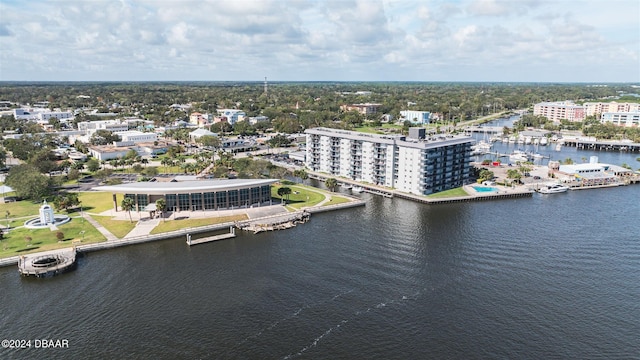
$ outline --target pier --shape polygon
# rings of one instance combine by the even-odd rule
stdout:
[[[236,237],[235,229],[232,225],[230,228],[230,232],[228,233],[211,236],[197,239],[192,239],[191,234],[187,234],[186,237],[187,238],[186,243],[190,246],[216,241],[228,239]]]
[[[255,234],[265,231],[270,231],[288,229],[294,227],[299,223],[306,223],[310,218],[310,212],[303,210],[298,212],[283,214],[285,215],[277,215],[265,218],[254,220],[250,220],[237,223],[236,227],[242,230],[251,231]]]
[[[619,141],[607,141],[571,139],[563,139],[562,141],[563,145],[575,147],[579,149],[593,150],[600,151],[617,151],[640,152],[640,143],[636,143]]]
[[[20,256],[18,262],[18,269],[22,276],[26,276],[45,277],[60,274],[70,270],[74,268],[76,264],[76,247],[72,248],[67,248],[27,255]]]

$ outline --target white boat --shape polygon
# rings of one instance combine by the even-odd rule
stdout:
[[[528,155],[524,152],[520,150],[514,150],[512,154],[509,155],[509,160],[512,162],[525,162],[529,160]]]
[[[541,139],[540,137],[539,144],[542,145],[547,145],[548,143],[548,141],[546,137],[542,137]]]
[[[351,190],[353,190],[351,191],[357,193],[361,193],[365,190],[362,187],[358,186],[353,186]]]
[[[557,143],[555,149],[555,151],[561,151],[562,148],[562,144],[561,143]]]
[[[534,159],[535,158],[539,158],[537,159],[542,158],[544,157],[544,155],[537,153],[533,154]]]
[[[550,184],[548,185],[547,185],[537,189],[538,192],[542,194],[546,194],[559,193],[566,192],[570,188],[566,186],[561,184]]]

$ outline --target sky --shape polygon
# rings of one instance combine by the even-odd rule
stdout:
[[[0,0],[0,81],[263,81],[266,76],[271,81],[476,81],[511,82],[640,82],[640,0],[230,0]]]

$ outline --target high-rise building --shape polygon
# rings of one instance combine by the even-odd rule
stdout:
[[[307,129],[306,166],[311,170],[359,181],[389,187],[401,191],[418,195],[426,195],[462,186],[471,180],[470,152],[473,139],[467,136],[440,135],[422,138],[424,132],[410,131],[411,136],[366,134],[357,132],[326,128]]]

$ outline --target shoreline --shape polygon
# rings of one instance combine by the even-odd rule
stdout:
[[[91,252],[156,241],[165,240],[182,237],[186,237],[187,234],[196,234],[226,229],[230,227],[234,227],[237,223],[232,221],[223,223],[183,229],[158,234],[154,234],[125,238],[114,240],[106,240],[102,242],[57,249],[56,251],[62,251],[70,248],[74,248],[80,253]],[[352,199],[354,200],[344,203],[305,208],[294,212],[290,212],[287,214],[293,214],[306,212],[311,214],[339,210],[361,206],[365,206],[365,201]],[[0,267],[6,267],[19,264],[20,255],[4,258],[0,258]],[[251,221],[272,218],[273,214],[265,217],[251,219]],[[31,256],[39,253],[27,254]]]

